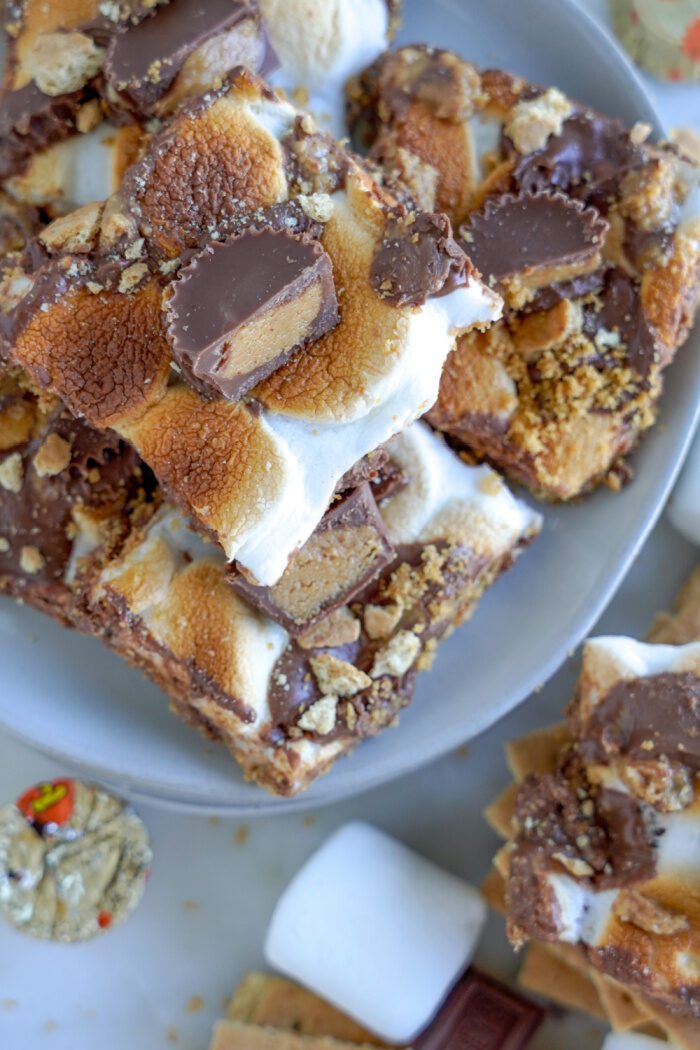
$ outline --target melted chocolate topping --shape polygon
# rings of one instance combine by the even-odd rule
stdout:
[[[658,356],[658,340],[654,329],[649,322],[644,310],[639,283],[619,268],[611,268],[606,272],[603,289],[600,293],[602,308],[598,310],[588,310],[584,318],[584,331],[592,335],[602,328],[618,334],[624,347],[628,363],[643,378],[647,377]]]
[[[631,140],[629,133],[622,123],[589,111],[579,111],[565,121],[560,135],[551,136],[544,147],[519,159],[512,175],[518,189],[533,192],[556,188],[596,206],[605,214],[611,197],[627,173],[644,163],[644,151]]]
[[[59,408],[52,419],[37,436],[21,447],[3,454],[19,453],[22,461],[22,486],[18,493],[0,488],[0,535],[9,545],[8,550],[0,553],[0,573],[27,577],[32,583],[62,581],[74,544],[69,529],[72,520],[71,513],[76,505],[109,509],[117,514],[144,481],[137,454],[111,431],[96,432]],[[39,477],[32,465],[34,456],[51,434],[70,444],[70,464],[55,476]],[[21,551],[25,547],[37,548],[44,564],[35,572],[28,575],[21,565]],[[24,399],[5,397],[0,404],[0,412],[11,403],[20,404]],[[31,401],[24,400],[27,410],[31,411]]]
[[[700,679],[692,672],[678,672],[619,681],[595,707],[590,717],[581,728],[582,737],[579,747],[583,760],[588,763],[608,762],[619,758],[645,762],[663,757],[686,768],[693,774],[700,773]]]
[[[78,110],[90,93],[85,89],[58,97],[46,96],[33,81],[17,91],[5,90],[0,97],[0,179],[5,179],[22,171],[34,154],[72,134]]]
[[[451,224],[447,216],[438,213],[398,214],[388,225],[384,238],[374,257],[371,276],[372,286],[380,297],[395,306],[421,306],[431,297],[442,295],[467,284],[472,270],[469,260],[453,237]]]
[[[149,17],[112,38],[105,65],[105,74],[109,83],[138,108],[148,108],[166,93],[189,56],[207,39],[230,29],[245,19],[255,16],[255,6],[248,0],[172,0],[167,4],[156,8]]]

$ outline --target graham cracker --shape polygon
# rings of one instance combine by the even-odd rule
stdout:
[[[357,1050],[358,1046],[365,1050],[370,1050],[369,1044],[348,1043],[328,1037],[303,1035],[287,1030],[245,1024],[237,1021],[226,1020],[218,1022],[215,1026],[210,1050]]]
[[[593,982],[576,970],[569,967],[559,958],[555,957],[545,946],[539,943],[533,943],[527,950],[524,963],[519,974],[518,983],[529,992],[539,995],[568,1009],[578,1010],[598,1019],[607,1020],[606,1015]]]
[[[504,839],[510,839],[512,831],[512,822],[515,812],[515,804],[519,788],[516,782],[507,787],[498,798],[485,809],[484,814],[491,827]]]
[[[326,1036],[345,1043],[383,1047],[387,1045],[334,1007],[304,988],[280,977],[256,972],[247,975],[234,993],[228,1012],[228,1019],[245,1024],[287,1030],[306,1036]]]
[[[690,576],[678,594],[672,613],[659,613],[648,635],[648,641],[658,644],[686,644],[700,639],[700,564]]]
[[[632,994],[620,984],[612,979],[591,969],[591,978],[597,990],[600,1001],[613,1028],[616,1032],[637,1031],[646,1031],[648,1024],[648,1014],[637,1002]]]
[[[516,781],[521,782],[529,773],[542,774],[551,773],[555,769],[560,752],[571,742],[566,724],[560,723],[542,728],[506,745],[506,758],[508,766]]]
[[[500,915],[505,916],[506,911],[505,898],[505,881],[503,877],[495,868],[491,868],[480,887],[481,893],[489,907]]]

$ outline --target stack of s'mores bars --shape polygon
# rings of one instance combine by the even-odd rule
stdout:
[[[228,746],[248,777],[283,795],[300,791],[359,741],[394,723],[443,637],[468,618],[484,591],[540,532],[541,515],[513,496],[489,463],[550,498],[571,498],[602,480],[620,484],[622,458],[653,419],[663,373],[690,326],[698,289],[697,171],[679,153],[563,98],[500,73],[481,72],[452,55],[419,48],[385,52],[399,11],[396,2],[334,0],[305,20],[303,3],[173,0],[116,3],[13,1],[7,5],[5,90],[0,98],[3,256],[0,266],[0,587],[99,637],[159,682],[182,717]],[[348,117],[361,157],[324,130],[344,119],[346,80]]]
[[[506,756],[515,781],[487,811],[487,818],[506,841],[483,888],[491,904],[507,916],[508,934],[516,947],[528,946],[519,980],[531,991],[608,1021],[616,1032],[656,1036],[683,1050],[695,1050],[700,1044],[700,643],[700,573],[696,571],[682,591],[675,615],[659,617],[646,644],[624,637],[597,638],[586,643],[577,691],[565,724],[539,730],[509,745]]]

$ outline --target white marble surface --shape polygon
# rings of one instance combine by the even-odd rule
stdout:
[[[575,656],[553,681],[521,709],[464,750],[408,778],[351,801],[308,815],[269,818],[248,826],[138,806],[152,833],[155,855],[152,878],[137,914],[124,926],[90,945],[66,947],[36,943],[0,925],[0,1050],[152,1050],[174,1046],[183,1050],[206,1050],[213,1020],[222,1013],[222,1000],[247,969],[262,965],[262,939],[276,898],[298,867],[331,831],[349,819],[361,818],[375,823],[451,871],[479,883],[498,841],[482,821],[481,809],[506,781],[502,742],[538,724],[555,720],[569,696],[576,671]],[[598,626],[598,632],[642,634],[659,608],[667,607],[698,553],[675,534],[664,519],[654,533],[614,602]],[[12,798],[32,782],[67,772],[0,733],[0,801]],[[603,1031],[587,1019],[553,1015],[536,1045],[539,1050],[576,1046],[577,1050],[598,1050]],[[700,122],[700,88],[667,87],[648,82],[668,126]],[[499,920],[492,918],[476,961],[492,973],[508,979],[518,965],[505,942]],[[584,6],[598,16],[605,16],[606,0],[589,0]]]

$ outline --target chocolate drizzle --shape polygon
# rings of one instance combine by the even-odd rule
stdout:
[[[438,213],[412,213],[400,212],[389,221],[382,242],[376,251],[372,266],[371,279],[374,290],[383,299],[395,306],[421,306],[431,297],[442,295],[467,284],[472,271],[469,260],[453,237],[451,223],[446,215]]]

